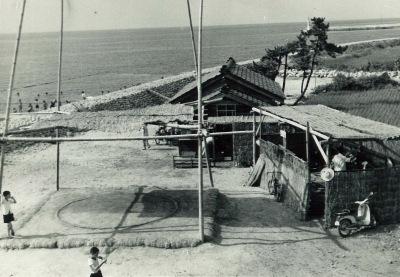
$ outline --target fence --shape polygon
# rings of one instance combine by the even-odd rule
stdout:
[[[400,167],[395,167],[391,168],[386,168],[363,171],[336,172],[334,179],[326,184],[325,211],[325,223],[326,227],[332,227],[336,216],[335,213],[343,209],[351,209],[356,207],[354,202],[365,199],[370,192],[374,192],[374,196],[370,202],[371,210],[375,217],[378,223],[383,224],[395,223],[400,222]]]
[[[260,158],[265,159],[265,168],[261,178],[261,187],[266,187],[272,175],[268,172],[279,172],[280,181],[285,185],[285,189],[284,202],[298,213],[299,219],[303,220],[307,219],[307,214],[309,203],[308,171],[308,166],[306,162],[297,157],[291,152],[280,147],[279,146],[267,141],[261,140],[260,145]]]

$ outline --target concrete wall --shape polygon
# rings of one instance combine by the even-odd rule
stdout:
[[[270,172],[281,172],[279,181],[285,185],[284,203],[286,204],[298,213],[298,218],[302,220],[307,219],[307,213],[309,205],[308,171],[307,163],[297,157],[292,153],[270,142],[262,140],[260,144],[261,147],[260,152],[260,158],[265,159],[265,167],[261,179],[260,186],[268,190],[268,183],[271,179],[271,175]]]
[[[349,209],[356,208],[353,202],[363,200],[371,192],[375,192],[370,204],[372,212],[375,216],[378,223],[383,224],[396,223],[400,222],[400,167],[394,167],[392,168],[385,168],[366,171],[337,172],[333,180],[326,184],[326,194],[325,215],[327,227],[332,227],[336,216],[335,213],[343,209]]]

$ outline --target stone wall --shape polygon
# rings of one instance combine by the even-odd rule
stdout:
[[[386,168],[364,171],[342,172],[337,172],[333,180],[326,184],[326,190],[325,217],[327,227],[332,227],[336,216],[335,213],[345,209],[356,209],[355,201],[364,200],[369,193],[373,191],[374,195],[370,203],[371,210],[379,224],[383,224],[396,223],[400,222],[400,167],[394,167],[392,168]]]
[[[89,107],[88,111],[93,112],[102,111],[104,110],[111,111],[128,110],[138,108],[144,108],[149,106],[153,106],[163,104],[167,100],[147,90],[145,90],[134,94],[128,95],[105,102],[99,103],[90,107]]]
[[[260,186],[267,189],[268,183],[272,178],[271,172],[282,172],[279,175],[279,181],[285,185],[284,203],[286,204],[298,213],[298,218],[302,220],[307,219],[307,214],[309,203],[308,171],[308,166],[306,162],[296,157],[293,153],[267,141],[261,140],[260,144],[261,148],[259,157],[265,160],[265,167],[261,177],[261,181]]]
[[[246,167],[252,165],[252,155],[253,151],[252,134],[235,134],[233,140],[233,159],[238,166]],[[244,131],[253,129],[252,123],[233,123],[233,131]]]
[[[252,134],[235,134],[233,140],[234,148],[233,159],[238,166],[242,166],[246,167],[252,165],[253,153],[253,142],[252,138],[253,138]],[[253,122],[243,122],[239,123],[233,123],[233,130],[238,131],[246,131],[253,130]],[[268,123],[263,123],[261,132],[263,136],[267,135],[275,131],[274,126]],[[256,159],[259,155],[259,145],[256,148]],[[257,128],[258,128],[258,123],[256,124]]]

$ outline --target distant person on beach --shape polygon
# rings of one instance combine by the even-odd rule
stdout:
[[[104,91],[101,91],[101,95],[105,94],[104,93]]]
[[[86,100],[86,95],[84,91],[82,91],[81,94],[83,100]]]
[[[21,112],[23,111],[23,107],[22,100],[20,99],[18,99],[18,111]]]
[[[50,100],[50,108],[54,108],[56,105],[57,101],[56,100],[52,100],[51,102]]]
[[[39,105],[39,101],[37,97],[35,100],[35,109],[38,110],[39,110],[40,106]]]
[[[3,220],[6,225],[7,223],[7,228],[8,236],[9,238],[13,238],[15,237],[15,233],[13,228],[12,221],[16,221],[15,220],[11,207],[11,204],[15,204],[17,203],[15,199],[11,194],[10,191],[4,191],[3,194],[3,198],[1,202],[1,206],[3,215]]]
[[[47,102],[44,100],[43,101],[43,110],[47,110],[48,106]]]
[[[107,259],[104,258],[104,259],[100,256],[99,255],[99,249],[96,247],[92,247],[90,250],[90,256],[88,262],[90,269],[91,272],[90,277],[103,277],[102,273],[100,269],[103,264],[106,263]],[[102,261],[100,264],[99,259],[103,260]]]
[[[28,105],[28,110],[26,111],[30,112],[33,112],[34,110],[33,106],[30,102]]]

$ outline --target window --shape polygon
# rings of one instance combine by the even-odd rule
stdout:
[[[217,105],[217,116],[235,116],[236,114],[236,105],[234,104],[219,104],[221,105]]]

